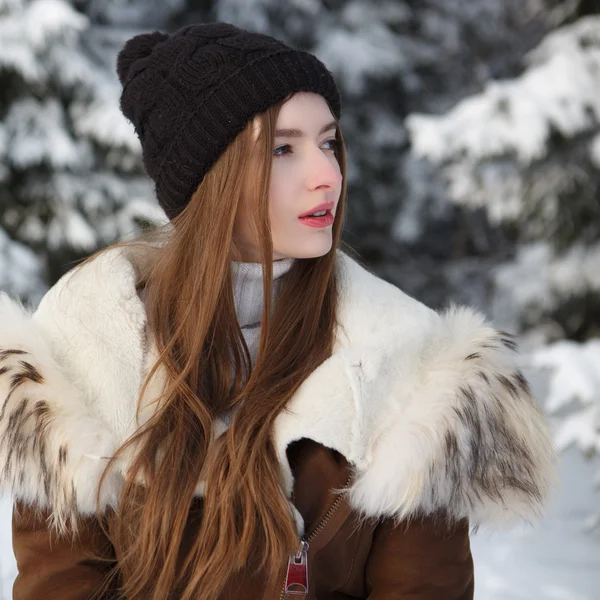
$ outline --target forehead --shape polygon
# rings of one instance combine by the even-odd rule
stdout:
[[[310,92],[297,92],[283,104],[279,113],[276,125],[277,129],[300,129],[309,133],[313,130],[318,130],[324,125],[335,119],[325,99],[320,95]],[[255,140],[257,140],[262,128],[260,116],[256,114],[252,121],[252,126]]]
[[[321,95],[310,92],[297,92],[283,104],[278,117],[277,127],[296,127],[301,128],[302,125],[308,126],[319,127],[330,121],[334,118],[325,99]]]

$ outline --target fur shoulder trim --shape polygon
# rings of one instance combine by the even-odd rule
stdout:
[[[97,487],[108,460],[137,428],[137,402],[150,354],[147,348],[145,310],[135,288],[135,267],[131,250],[116,248],[102,253],[89,263],[76,267],[63,276],[45,295],[36,311],[32,314],[4,294],[0,294],[0,466],[0,492],[9,488],[14,497],[42,508],[51,508],[55,528],[64,529],[68,521],[75,527],[77,514],[90,514],[116,504],[121,489],[124,460],[120,461],[105,480],[97,503]]]
[[[83,393],[66,376],[55,360],[49,347],[28,313],[4,294],[0,294],[0,327],[1,331],[0,362],[0,491],[8,488],[20,500],[45,508],[52,508],[53,526],[63,531],[69,521],[75,525],[77,513],[93,513],[96,508],[97,484],[106,465],[105,457],[111,456],[118,446],[116,440],[104,423],[89,410]],[[116,499],[113,494],[117,488],[109,479],[100,500],[102,505],[113,504]]]
[[[400,364],[392,365],[389,358],[381,357],[390,369],[396,369],[395,385],[386,392],[394,395],[395,403],[387,402],[385,418],[379,425],[357,466],[357,479],[351,490],[352,503],[372,515],[391,515],[402,518],[421,511],[428,513],[441,509],[446,510],[455,518],[467,518],[475,525],[506,525],[518,518],[529,519],[539,514],[555,477],[553,464],[555,457],[545,418],[531,395],[527,382],[515,361],[516,344],[513,336],[486,326],[481,316],[469,310],[453,309],[440,317],[440,323],[426,345],[417,350],[417,366],[410,373]],[[362,361],[355,366],[356,383],[364,392],[374,385],[374,375],[386,367]]]
[[[443,313],[434,312],[353,262],[345,260],[345,298],[340,308],[340,320],[348,334],[331,357],[305,381],[275,424],[276,444],[282,464],[286,462],[285,449],[290,442],[307,437],[342,453],[355,467],[355,480],[349,491],[351,505],[367,517],[408,518],[416,514],[443,511],[453,518],[468,518],[473,525],[508,525],[519,519],[537,518],[555,480],[555,454],[546,419],[532,396],[518,364],[516,340],[510,334],[492,328],[476,310],[455,307]],[[288,489],[292,489],[291,470],[286,469]]]
[[[469,309],[453,309],[442,314],[434,312],[340,253],[341,293],[334,353],[306,379],[275,422],[273,434],[288,494],[293,483],[285,451],[290,442],[307,437],[342,453],[355,467],[356,477],[349,492],[352,505],[366,516],[404,518],[422,512],[445,510],[456,518],[468,517],[473,524],[507,523],[519,517],[530,518],[539,511],[553,479],[553,450],[545,421],[516,363],[514,338],[487,325],[482,316]],[[96,504],[97,485],[109,458],[139,426],[136,417],[138,396],[145,376],[154,359],[152,345],[147,339],[145,309],[135,290],[135,265],[121,252],[110,251],[60,280],[48,293],[33,316],[0,293],[0,491],[9,487],[16,498],[53,509],[53,518],[59,529],[78,513],[92,513],[117,503],[127,458],[111,473]],[[145,400],[150,405],[161,386],[159,381]]]

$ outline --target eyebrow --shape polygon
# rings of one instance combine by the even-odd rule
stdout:
[[[299,138],[305,136],[304,132],[298,129],[277,129],[275,135],[277,137],[286,137]],[[335,120],[327,124],[320,130],[319,135],[333,129],[337,129],[339,123]]]

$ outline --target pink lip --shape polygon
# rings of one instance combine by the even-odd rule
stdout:
[[[302,218],[317,212],[324,210],[330,211],[334,208],[335,204],[334,202],[325,202],[327,203],[322,203],[314,207],[310,210],[302,214],[299,218]]]
[[[335,218],[331,212],[327,211],[326,214],[320,217],[304,217],[300,218],[301,223],[308,226],[318,228],[322,228],[331,226],[334,222]]]

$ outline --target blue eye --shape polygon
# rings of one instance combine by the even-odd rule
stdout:
[[[332,146],[328,149],[330,150],[334,150],[338,149],[339,145],[339,141],[336,139],[335,138],[327,140],[323,143],[327,144],[330,143],[331,145]]]
[[[291,145],[287,144],[276,148],[273,153],[276,157],[284,156],[288,152],[278,152],[284,150],[291,149]]]
[[[291,154],[293,153],[291,145],[285,144],[274,149],[273,154],[276,157],[280,157]],[[334,138],[323,141],[323,144],[330,144],[330,147],[325,149],[330,151],[334,151],[338,149],[339,145],[339,141]]]

